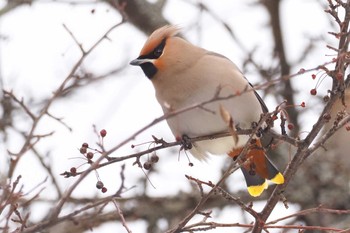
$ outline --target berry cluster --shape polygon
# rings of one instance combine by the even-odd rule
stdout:
[[[93,162],[92,159],[94,155],[94,153],[90,151],[86,151],[90,148],[89,147],[88,143],[85,142],[85,144],[84,142],[79,150],[81,154],[83,154],[88,161],[89,165],[90,164]]]
[[[107,189],[104,185],[102,181],[98,180],[96,184],[96,188],[101,190],[102,194],[103,193],[107,192]]]
[[[316,95],[317,94],[317,90],[316,89],[318,85],[318,83],[317,81],[316,87],[311,89],[310,92],[311,95]],[[315,75],[317,74],[312,74],[311,76],[313,80],[315,80],[317,76]]]
[[[273,114],[272,114],[270,119],[267,119],[268,126],[269,125],[274,125],[274,122],[279,119],[278,115],[280,115],[280,117],[281,125],[280,123],[282,133],[283,135],[287,134],[286,129],[286,128],[290,131],[294,130],[295,129],[295,125],[290,121],[290,118],[288,113],[287,108],[293,108],[300,107],[304,108],[306,107],[306,103],[303,101],[299,104],[288,105],[287,102],[288,101],[283,101],[282,103],[277,106]]]
[[[322,74],[321,74],[317,80],[317,81],[314,88],[310,89],[310,94],[314,96],[317,95],[317,89],[321,84],[323,81],[327,76],[327,72]],[[339,80],[339,81],[344,79],[342,73],[337,73],[335,76],[336,79]],[[317,75],[316,74],[312,74],[311,77],[314,81],[317,77]]]
[[[71,175],[67,176],[67,173],[66,176],[67,177],[71,176],[76,176],[77,174],[77,169],[81,166],[85,164],[92,164],[93,162],[94,153],[90,150],[94,150],[90,148],[89,147],[88,143],[84,142],[81,146],[79,150],[80,154],[82,154],[85,158],[87,162],[80,165],[80,166],[76,167],[71,167],[70,170],[70,174]],[[91,151],[88,151],[89,150]]]
[[[102,152],[96,149],[90,148],[88,143],[84,142],[79,149],[80,155],[81,153],[84,157],[83,159],[87,161],[77,167],[71,167],[69,171],[70,172],[65,172],[60,175],[62,175],[66,178],[73,176],[75,176],[81,174],[77,172],[78,168],[86,164],[93,164],[93,159],[95,154],[98,153],[102,154]],[[96,188],[100,190],[103,193],[107,192],[107,189],[102,182],[99,177],[97,171],[96,172],[97,178],[98,180],[96,184]],[[107,132],[104,128],[99,133],[100,138],[101,136],[101,145],[103,145],[103,138],[107,136]]]
[[[93,163],[92,159],[94,158],[94,153],[92,152],[94,149],[89,148],[89,144],[85,142],[84,142],[79,149],[80,154],[84,155],[83,156],[86,161],[87,162],[80,165],[77,167],[71,167],[70,169],[71,175],[75,176],[76,174],[77,176],[77,169],[87,163],[87,164],[91,164]]]
[[[155,153],[153,153],[147,161],[143,164],[143,168],[146,170],[150,170],[152,168],[153,164],[157,163],[159,160],[159,156]]]

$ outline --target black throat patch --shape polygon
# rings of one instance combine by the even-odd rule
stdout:
[[[152,79],[157,72],[158,70],[154,64],[150,62],[146,62],[148,63],[144,63],[139,66],[142,68],[142,69],[145,75],[150,79]]]

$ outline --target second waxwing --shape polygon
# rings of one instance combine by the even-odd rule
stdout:
[[[176,139],[209,135],[228,131],[228,127],[222,116],[222,109],[229,113],[233,120],[235,125],[243,129],[250,129],[253,123],[259,122],[261,115],[268,111],[267,107],[234,63],[222,55],[212,52],[196,46],[177,36],[179,28],[175,26],[165,26],[158,29],[151,34],[141,51],[139,57],[129,64],[140,66],[145,74],[153,84],[156,92],[156,97],[164,112],[164,113],[175,112],[181,109],[211,100],[218,92],[220,97],[227,97],[237,94],[233,97],[212,102],[175,115],[167,120],[169,126]],[[267,157],[259,137],[255,136],[254,143],[242,159],[247,161],[241,164],[241,169],[245,178],[249,193],[253,196],[259,196],[267,186],[267,179],[279,185],[285,181],[283,176]],[[220,155],[228,155],[234,159],[238,156],[249,139],[249,135],[239,135],[236,141],[231,136],[209,140],[194,142],[190,151],[193,156],[201,160],[205,159],[209,154]]]

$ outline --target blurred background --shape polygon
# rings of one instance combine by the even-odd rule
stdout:
[[[330,46],[337,48],[338,40],[328,32],[339,32],[339,26],[327,12],[328,0],[223,0],[219,1],[201,0],[76,0],[0,0],[0,86],[2,90],[0,100],[0,230],[10,232],[45,221],[64,193],[79,177],[64,178],[61,174],[73,167],[82,172],[90,166],[79,150],[83,142],[87,142],[91,148],[99,148],[100,139],[98,132],[102,129],[107,129],[107,136],[102,139],[105,150],[113,148],[161,115],[162,111],[155,98],[152,85],[139,68],[130,66],[128,62],[137,57],[148,35],[157,28],[167,24],[179,25],[182,29],[181,36],[196,45],[224,55],[234,61],[253,85],[269,84],[258,91],[271,111],[286,100],[287,123],[294,125],[287,132],[291,137],[304,138],[312,128],[324,106],[332,81],[323,71],[316,68],[327,63],[326,67],[332,69],[333,64],[328,64],[337,54]],[[137,166],[135,157],[108,165],[93,172],[81,181],[64,205],[60,217],[118,192],[120,196],[116,201],[131,232],[163,232],[175,225],[193,209],[201,198],[198,186],[184,177],[188,175],[204,181],[218,182],[230,159],[225,156],[213,156],[206,162],[197,161],[188,154],[189,159],[195,166],[189,166],[187,155],[176,146],[156,152],[160,160],[147,171]],[[331,138],[324,147],[320,148],[301,165],[284,193],[290,206],[287,210],[282,202],[277,205],[269,221],[320,206],[336,210],[349,210],[349,132],[344,128]],[[41,232],[123,232],[127,232],[113,202],[105,202],[57,224],[46,226]],[[203,211],[212,210],[210,222],[232,224],[211,229],[208,232],[242,232],[250,229],[243,226],[255,220],[235,204],[217,195],[209,199]],[[168,142],[175,141],[164,120],[141,133],[109,156],[121,157],[154,147],[152,135]],[[325,211],[316,210],[288,218],[276,225],[304,225],[344,229],[349,226],[348,213],[336,215]],[[246,192],[244,179],[240,172],[235,172],[226,181],[224,187],[231,195],[239,196],[244,203],[252,202],[254,210],[261,211],[273,188],[269,188],[261,198],[252,198]],[[280,141],[270,153],[272,159],[283,172],[295,151],[293,145]],[[332,120],[345,108],[340,102],[333,107]],[[98,180],[103,182],[108,192],[102,193],[95,185]],[[150,159],[150,154],[140,157],[141,166]],[[204,216],[196,215],[191,224],[201,222]],[[272,230],[268,232],[288,232],[288,228]],[[344,17],[344,12],[338,10],[339,17]],[[331,120],[324,130],[331,129]],[[305,232],[318,232],[314,228]],[[313,88],[316,95],[309,94]],[[281,131],[277,123],[276,132]],[[242,228],[233,224],[241,223]]]

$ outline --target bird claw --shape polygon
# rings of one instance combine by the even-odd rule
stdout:
[[[189,150],[192,149],[192,145],[193,147],[191,140],[189,136],[185,135],[183,135],[181,139],[181,146],[182,144],[181,148],[185,150]]]

